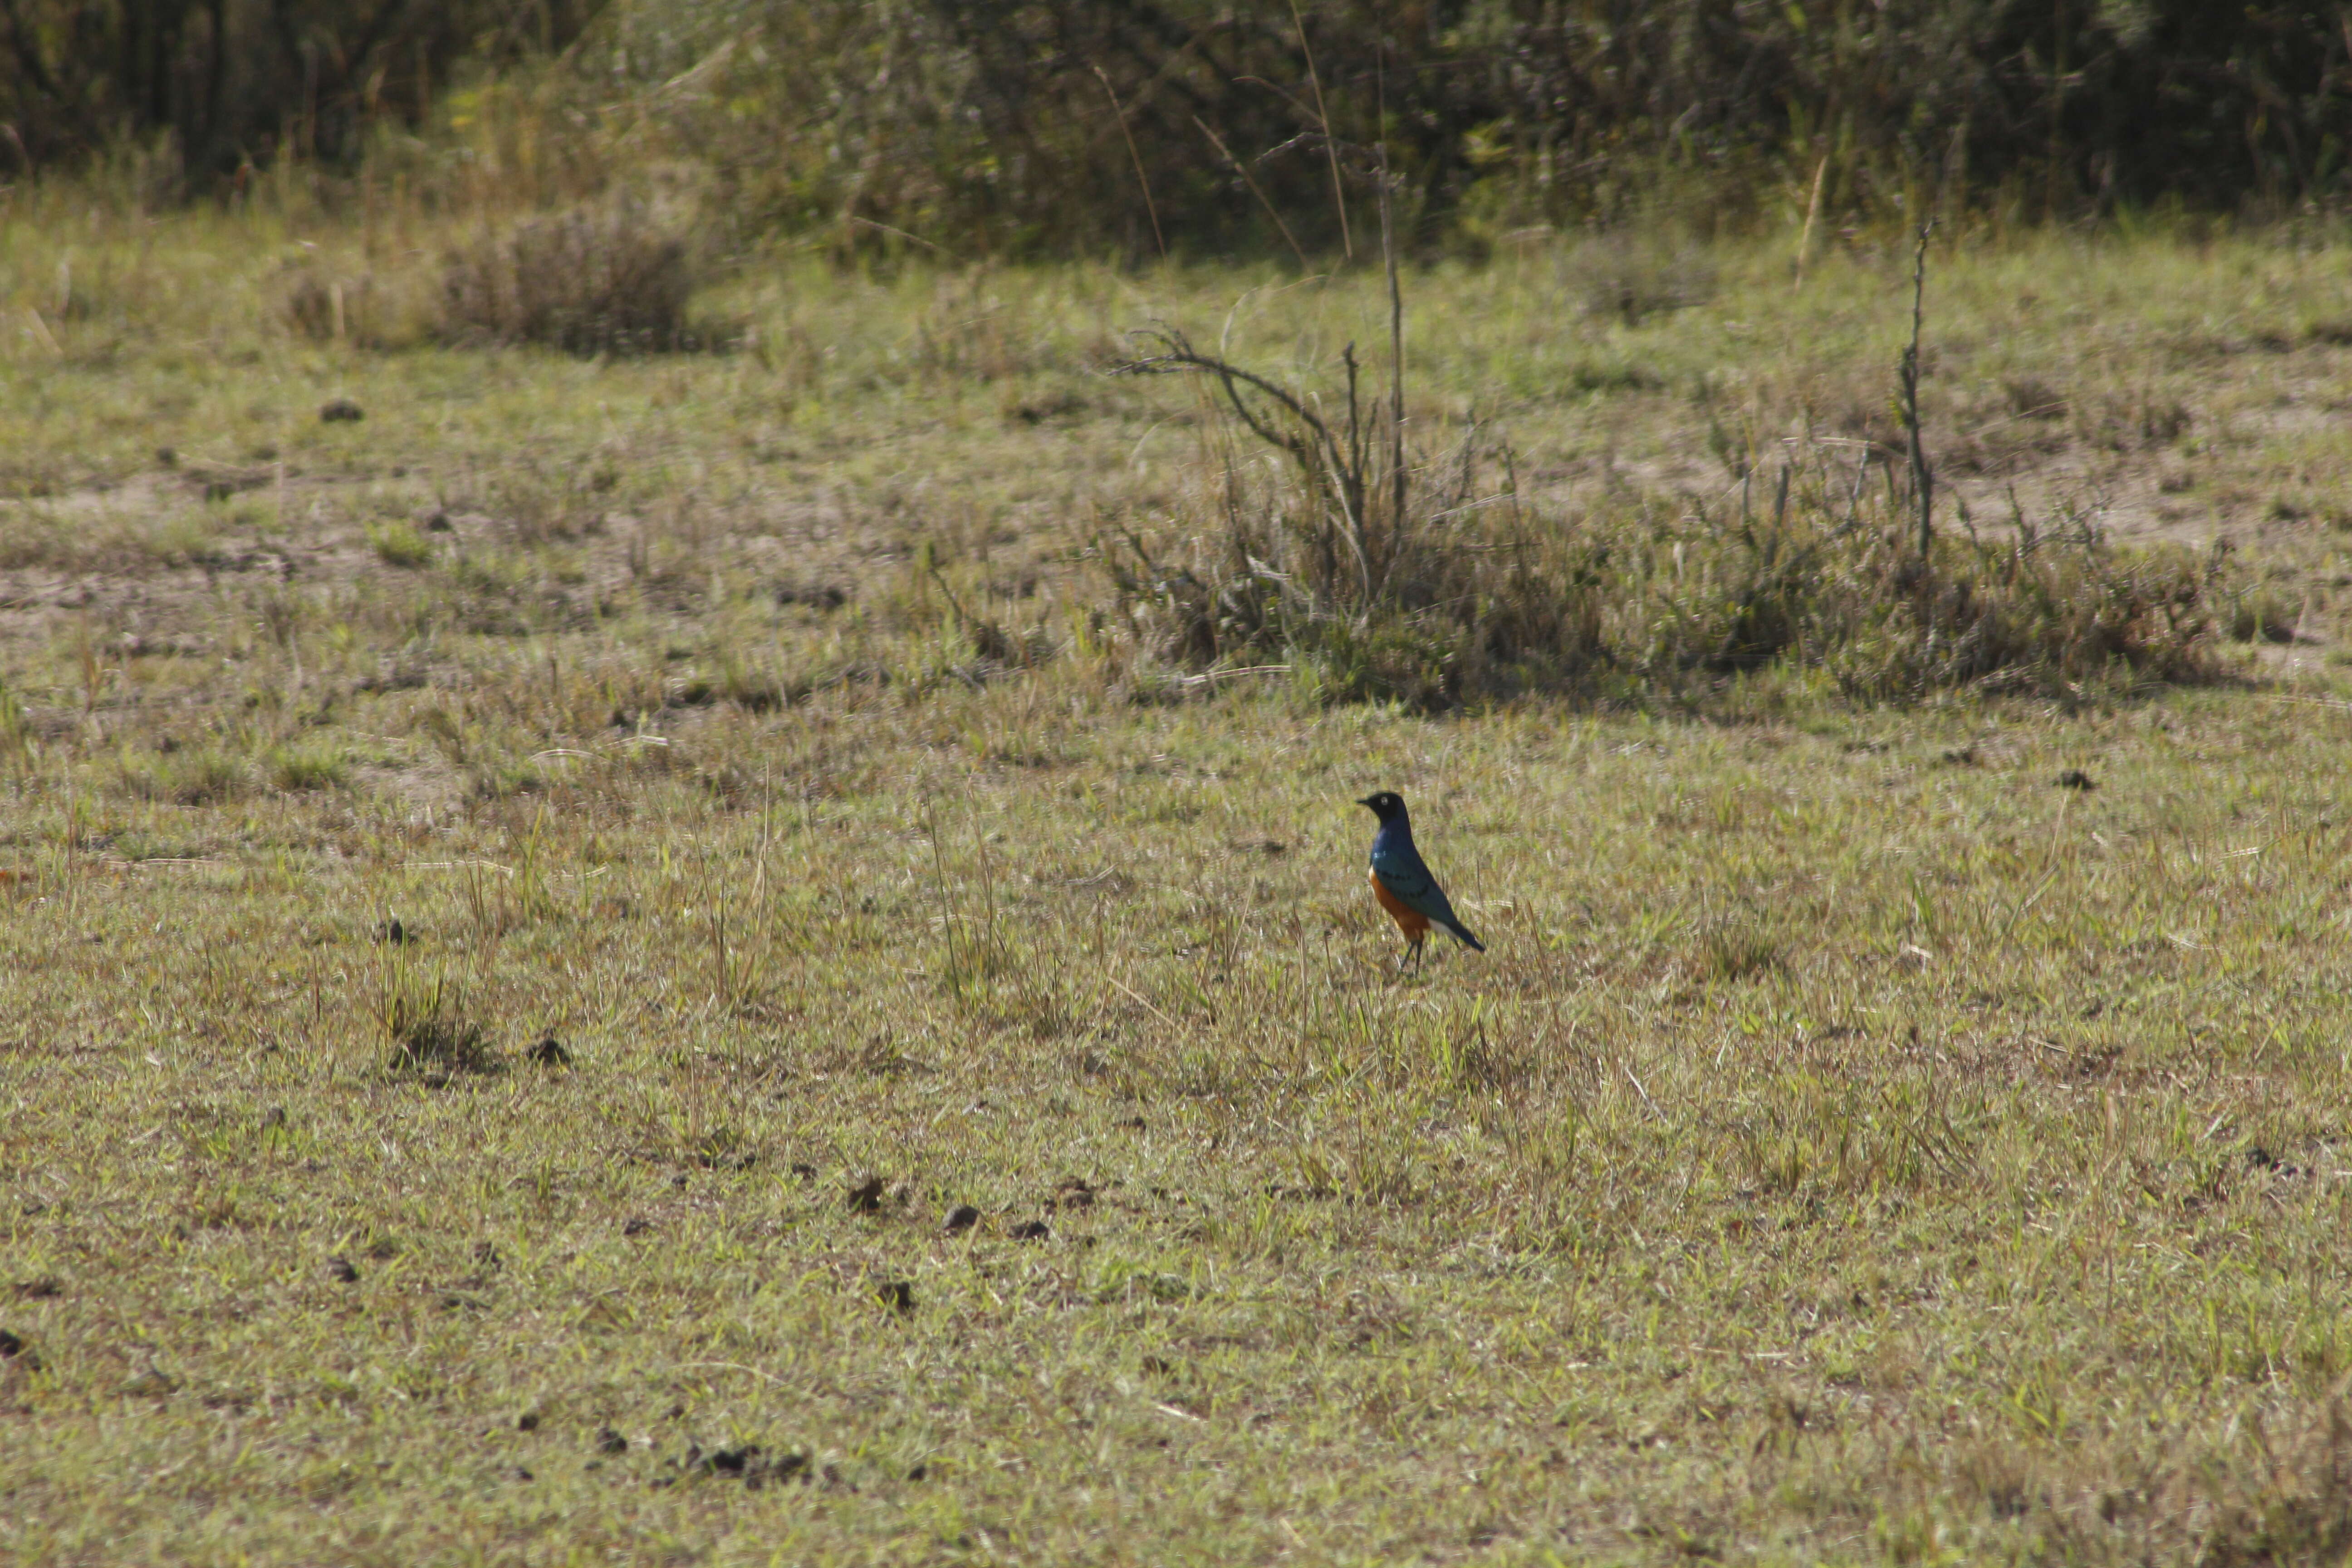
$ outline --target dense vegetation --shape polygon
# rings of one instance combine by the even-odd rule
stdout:
[[[1708,194],[1715,213],[1791,208],[1834,219],[1887,217],[1962,196],[2027,218],[2177,200],[2212,208],[2333,200],[2345,187],[2347,37],[2335,13],[2310,4],[2158,0],[1349,0],[1232,7],[1198,0],[551,0],[513,8],[448,0],[0,0],[0,164],[35,170],[127,148],[163,149],[157,194],[215,192],[289,152],[330,167],[359,168],[393,129],[464,129],[491,82],[525,88],[574,144],[632,159],[684,152],[716,167],[749,221],[883,244],[898,229],[960,255],[1079,249],[1346,248],[1365,242],[1364,192],[1350,150],[1384,143],[1421,237],[1477,242],[1528,223],[1618,214],[1669,193]]]

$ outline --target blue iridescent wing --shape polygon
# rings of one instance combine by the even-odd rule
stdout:
[[[1370,862],[1384,887],[1402,902],[1432,920],[1452,924],[1454,920],[1446,898],[1410,842],[1402,845],[1376,846]]]

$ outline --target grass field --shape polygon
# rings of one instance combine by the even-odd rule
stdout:
[[[1939,252],[1930,287],[1930,444],[1976,518],[2100,516],[2117,536],[2233,543],[2249,629],[2299,638],[2228,653],[2236,680],[2188,690],[1858,709],[1803,671],[1764,671],[1647,710],[1529,699],[1433,715],[1328,701],[1303,669],[1193,679],[1139,659],[1089,548],[1108,521],[1174,529],[1211,426],[1185,387],[1101,377],[1125,331],[1164,320],[1324,385],[1342,343],[1383,331],[1374,279],[1066,268],[838,274],[791,258],[740,269],[702,297],[739,350],[596,363],[531,350],[349,347],[286,324],[288,268],[382,268],[350,230],[215,218],[133,220],[52,202],[0,218],[0,1556],[23,1563],[1212,1561],[2338,1563],[2352,1547],[2346,922],[2352,713],[2332,651],[2345,600],[2352,300],[2339,251],[2290,236],[2024,237]],[[1544,506],[1687,509],[1737,493],[1723,451],[1832,464],[1883,432],[1908,255],[1836,249],[1791,288],[1785,244],[1633,257],[1539,242],[1408,280],[1416,418],[1493,421]],[[1442,951],[1405,979],[1360,869],[1374,786],[1412,801],[1424,849],[1490,952]]]

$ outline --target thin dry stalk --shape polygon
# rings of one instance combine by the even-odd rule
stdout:
[[[1337,146],[1333,139],[1328,111],[1314,55],[1308,43],[1297,1],[1291,0],[1291,9],[1302,55],[1307,68],[1316,105],[1318,126],[1323,139],[1331,177],[1333,195],[1341,231],[1344,256],[1351,261],[1353,257],[1352,239]]]
[[[1395,515],[1401,521],[1406,514],[1407,472],[1404,461],[1404,423],[1402,306],[1398,261],[1391,220],[1392,183],[1390,174],[1386,144],[1382,142],[1377,148],[1377,183],[1382,247],[1391,307],[1391,458]]]
[[[1157,248],[1163,264],[1168,258],[1168,250],[1148,178],[1125,111],[1108,75],[1097,64],[1093,69],[1109,99],[1118,123],[1127,145],[1153,230]]]
[[[1304,252],[1277,209],[1267,196],[1245,164],[1231,152],[1223,138],[1196,114],[1192,121],[1244,181],[1271,218],[1304,271],[1311,269]]]
[[[1805,217],[1801,232],[1795,263],[1792,288],[1801,289],[1814,235],[1822,206],[1831,155],[1825,152],[1817,165]]]
[[[1929,557],[1933,543],[1932,510],[1934,477],[1924,450],[1918,405],[1921,342],[1924,321],[1924,286],[1927,252],[1935,224],[1931,217],[1919,227],[1916,249],[1911,339],[1902,359],[1899,373],[1899,400],[1917,517],[1919,553],[1923,561]]]

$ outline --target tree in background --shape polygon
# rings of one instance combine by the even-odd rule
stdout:
[[[337,162],[356,155],[364,129],[380,118],[418,123],[457,70],[509,66],[558,48],[576,38],[592,7],[588,0],[538,0],[512,7],[477,0],[0,0],[0,160],[12,153],[21,170],[78,160],[121,143],[166,141],[198,187],[231,177],[244,165],[288,155]]]
[[[959,254],[1346,247],[1354,237],[1333,176],[1338,144],[1384,146],[1411,232],[1423,241],[1475,239],[1530,222],[1612,218],[1679,189],[1733,218],[1792,200],[1826,216],[1889,218],[1965,199],[2041,218],[2176,199],[2218,210],[2340,197],[2352,128],[2352,12],[2303,0],[577,0],[503,7],[475,0],[0,0],[0,154],[42,167],[121,142],[169,136],[200,187],[271,155],[348,162],[376,118],[418,123],[453,82],[522,73],[568,92],[579,123],[599,127],[617,158],[667,155],[703,165],[730,191],[736,221],[882,244],[894,229]]]

